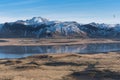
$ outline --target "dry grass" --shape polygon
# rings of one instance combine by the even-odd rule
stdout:
[[[100,80],[119,80],[120,78],[120,54],[118,53],[110,53],[106,54],[95,54],[91,55],[73,54],[58,54],[40,55],[36,55],[20,59],[14,59],[4,60],[6,59],[0,60],[0,80],[97,80],[100,78],[101,78]],[[83,76],[80,76],[81,75]]]
[[[11,45],[16,46],[32,46],[47,45],[67,45],[80,44],[95,43],[120,43],[120,40],[118,39],[39,39],[25,38],[8,38],[4,39],[6,38],[1,38],[0,41],[0,46],[11,46],[9,45],[13,46]]]

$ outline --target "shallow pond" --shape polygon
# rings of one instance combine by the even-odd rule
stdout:
[[[100,53],[115,52],[119,52],[120,50],[120,43],[107,43],[103,44],[87,44],[75,45],[71,45],[55,46],[0,46],[0,58],[19,58],[29,56],[35,54],[46,54],[50,53],[48,54],[52,53],[56,54],[59,53],[73,53],[88,54],[93,54]]]

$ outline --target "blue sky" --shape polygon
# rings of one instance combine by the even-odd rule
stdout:
[[[76,21],[82,23],[98,22],[99,23],[110,23],[108,24],[120,23],[120,0],[0,0],[0,23],[4,22],[8,22],[15,21],[19,19],[28,19],[33,17],[36,16],[36,17],[39,16],[50,19],[51,20],[68,21]]]

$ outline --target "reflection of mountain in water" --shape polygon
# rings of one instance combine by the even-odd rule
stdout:
[[[19,54],[17,53],[24,54],[33,54],[36,53],[34,54],[39,53],[69,53],[67,52],[71,53],[74,52],[72,53],[79,52],[81,50],[86,48],[86,45],[73,45],[71,46],[0,46],[0,53],[4,53],[15,54]]]
[[[33,54],[46,53],[97,53],[104,52],[119,51],[120,49],[120,44],[116,43],[112,43],[108,44],[89,44],[79,45],[75,45],[67,46],[69,45],[59,46],[0,46],[0,58],[4,58],[2,57],[6,58],[7,55],[7,59],[9,56],[12,56],[12,58],[16,58],[17,55],[17,58],[20,57],[28,56]]]
[[[94,53],[107,52],[111,52],[116,51],[114,52],[120,51],[120,44],[118,43],[106,43],[100,44],[101,43],[97,44],[88,44],[86,48],[85,49],[80,51],[80,53]]]

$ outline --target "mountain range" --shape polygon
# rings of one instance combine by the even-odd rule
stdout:
[[[67,21],[63,22],[59,21],[52,21],[45,18],[39,17],[33,17],[32,19],[26,20],[20,20],[13,22],[7,22],[3,24],[0,24],[0,37],[3,38],[119,38],[120,36],[120,24],[103,24],[105,23],[101,24],[96,23],[82,24],[78,23],[74,21]]]

